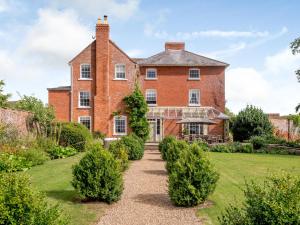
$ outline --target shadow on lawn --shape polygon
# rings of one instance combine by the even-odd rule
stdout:
[[[76,191],[74,190],[52,190],[50,191],[46,191],[46,194],[48,197],[63,201],[76,203],[81,202],[81,200],[78,195]]]
[[[167,175],[167,171],[163,170],[144,170],[143,172],[147,174],[156,175],[166,176]]]

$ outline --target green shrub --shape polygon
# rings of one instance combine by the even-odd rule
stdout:
[[[128,156],[125,145],[120,141],[112,141],[109,146],[109,150],[120,163],[121,167],[121,170],[124,171],[128,168],[129,165]]]
[[[93,149],[88,151],[84,157],[80,160],[79,164],[75,165],[73,169],[73,179],[72,184],[74,187],[80,194],[83,197],[90,200],[95,200],[104,201],[110,203],[119,200],[123,190],[123,184],[122,175],[119,162],[115,160],[114,156],[110,152],[103,149],[99,149],[96,145]]]
[[[273,131],[273,128],[271,123],[269,120],[267,115],[260,109],[253,106],[248,105],[244,110],[240,111],[238,115],[236,117],[233,123],[232,129],[234,141],[241,141],[248,140],[251,136],[272,135]]]
[[[130,134],[130,135],[122,137],[121,140],[121,142],[125,145],[129,160],[138,160],[142,158],[144,154],[144,145],[142,145],[139,139],[137,139],[135,135]]]
[[[46,153],[42,150],[38,148],[32,148],[28,149],[25,149],[18,151],[17,155],[25,158],[25,159],[30,165],[31,166],[41,165],[45,163],[44,162],[48,160],[49,158]]]
[[[246,183],[246,187],[244,191],[245,201],[242,207],[231,205],[229,206],[219,219],[221,225],[245,225],[243,224],[252,225],[263,224],[268,225],[279,224],[283,225],[300,224],[300,176],[296,176],[285,173],[278,175],[273,175],[267,178],[263,184],[257,184],[253,181]]]
[[[90,132],[84,125],[77,123],[67,123],[63,124],[60,136],[60,140],[59,141],[62,146],[67,147],[65,146],[70,146],[74,148],[78,151],[84,151],[86,147],[86,145],[91,139],[92,141],[92,136]]]
[[[266,146],[268,143],[265,137],[261,136],[253,136],[250,138],[250,142],[252,143],[254,149],[257,150],[262,148]]]
[[[245,143],[235,142],[229,145],[231,145],[231,150],[232,152],[245,153],[252,153],[253,151],[253,145],[250,143]]]
[[[166,154],[166,159],[167,163],[166,164],[166,168],[169,173],[172,172],[174,165],[179,158],[181,153],[189,148],[189,145],[184,141],[174,140],[176,141],[169,142],[167,146]]]
[[[46,225],[62,225],[68,223],[65,217],[61,213],[61,211],[58,206],[50,206],[47,202],[44,196],[40,193],[34,190],[30,184],[28,177],[22,174],[18,173],[10,173],[6,174],[4,173],[0,174],[0,224],[7,224]]]
[[[101,139],[103,142],[104,140],[106,136],[107,135],[99,131],[94,131],[96,132],[92,132],[94,133],[92,134],[94,139]]]
[[[165,160],[166,160],[166,156],[169,143],[171,143],[177,140],[176,139],[174,136],[166,136],[159,144],[159,150],[161,153],[162,159]]]
[[[66,158],[74,155],[78,152],[77,151],[75,148],[71,147],[56,146],[51,149],[47,151],[51,158],[51,159]]]
[[[209,146],[207,142],[203,141],[196,141],[193,143],[195,143],[204,151],[209,151]]]
[[[230,153],[232,152],[232,148],[231,145],[227,144],[217,144],[210,147],[210,149],[211,152],[217,152]]]
[[[207,199],[208,195],[212,193],[216,187],[216,183],[219,177],[213,166],[209,160],[206,155],[197,144],[192,144],[187,151],[183,151],[180,155],[180,157],[174,165],[172,171],[169,175],[168,184],[169,195],[173,203],[178,206],[194,206],[198,204],[202,203]]]
[[[4,153],[0,153],[0,171],[11,172],[20,171],[24,171],[30,168],[31,167],[31,163],[30,162],[26,160],[26,158],[15,154],[3,152]]]

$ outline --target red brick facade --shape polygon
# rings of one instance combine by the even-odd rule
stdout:
[[[119,112],[125,116],[124,105],[122,99],[132,91],[136,80],[139,82],[144,93],[149,89],[155,89],[157,93],[157,106],[184,107],[189,107],[189,89],[200,89],[200,105],[212,107],[223,113],[225,109],[225,66],[199,66],[195,67],[187,66],[155,66],[139,65],[136,60],[130,58],[115,44],[109,38],[109,32],[110,28],[107,23],[98,22],[96,26],[96,40],[69,62],[71,69],[71,87],[67,90],[59,90],[59,88],[48,89],[49,95],[49,104],[54,106],[58,120],[68,121],[79,121],[79,117],[88,115],[91,119],[91,130],[104,132],[109,137],[117,137],[114,133],[114,113]],[[164,135],[171,134],[177,135],[181,129],[180,125],[176,124],[176,120],[171,120],[165,119],[163,122],[163,131]],[[90,92],[90,107],[79,107],[79,91]],[[169,42],[165,44],[165,50],[184,50],[186,44],[179,42]],[[222,135],[224,129],[222,119],[214,125],[209,125],[209,132]],[[126,79],[116,79],[115,70],[117,64],[125,65],[125,69]],[[198,68],[201,72],[200,80],[189,80],[189,70],[192,68]],[[90,65],[90,79],[81,79],[81,64]],[[148,80],[145,75],[147,68],[152,68],[157,70],[157,79],[153,80]]]

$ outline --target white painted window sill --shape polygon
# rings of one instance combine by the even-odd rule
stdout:
[[[158,105],[156,104],[148,104],[149,107],[156,107]]]
[[[156,78],[145,78],[145,80],[159,80]]]
[[[117,81],[127,81],[129,79],[121,79],[115,78],[112,80]]]
[[[193,81],[200,81],[200,78],[188,78],[188,80]]]
[[[78,81],[90,81],[94,79],[91,78],[79,78]]]
[[[189,107],[200,107],[202,105],[198,104],[189,104]]]
[[[91,107],[89,106],[79,106],[76,108],[81,109],[91,109]]]

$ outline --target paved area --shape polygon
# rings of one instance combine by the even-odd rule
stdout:
[[[143,159],[138,161],[134,161],[124,176],[125,188],[120,201],[111,205],[107,210],[97,225],[191,225],[200,224],[200,219],[196,217],[196,208],[188,208],[176,207],[171,204],[167,192],[167,173],[164,164],[160,157],[160,153],[156,150],[146,150]]]

